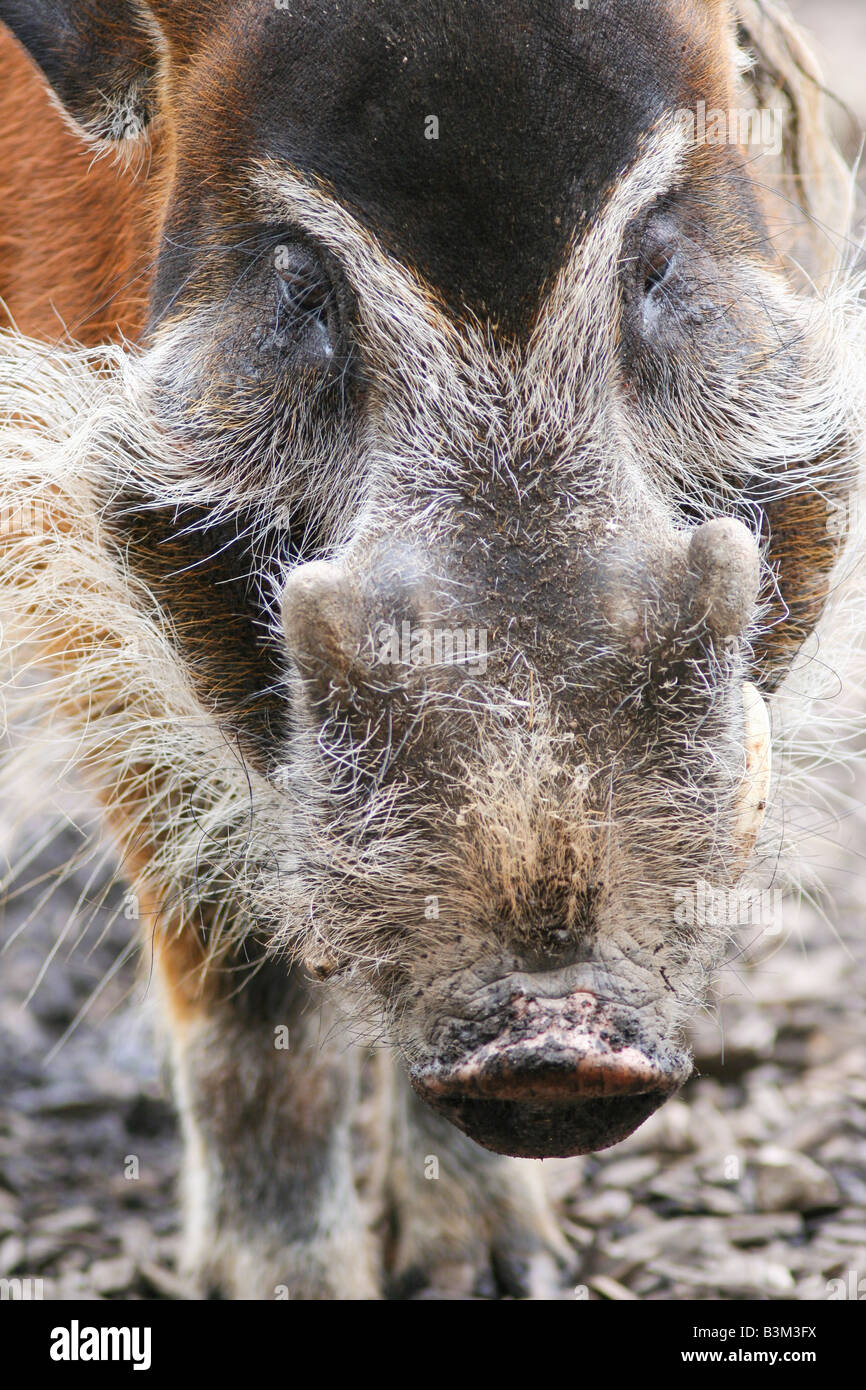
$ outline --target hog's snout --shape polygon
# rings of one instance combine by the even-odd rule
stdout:
[[[451,1063],[436,1061],[410,1071],[414,1089],[427,1102],[477,1142],[494,1151],[522,1157],[564,1157],[608,1147],[626,1137],[683,1084],[692,1069],[686,1052],[639,1036],[633,1020],[619,1017],[590,993],[580,992],[558,1000],[515,997],[501,1015],[501,1030],[495,1037],[469,1049]]]

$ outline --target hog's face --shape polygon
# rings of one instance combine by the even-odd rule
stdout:
[[[151,433],[137,491],[114,496],[112,525],[129,561],[162,603],[204,708],[228,726],[273,797],[261,874],[246,907],[271,938],[350,990],[354,1009],[401,1052],[417,1092],[484,1146],[516,1155],[566,1155],[614,1144],[642,1122],[689,1074],[681,1030],[725,944],[693,907],[699,884],[731,889],[752,852],[769,781],[765,695],[819,615],[836,549],[827,509],[843,488],[852,453],[832,308],[790,289],[759,209],[749,153],[733,140],[695,140],[680,113],[741,106],[729,10],[722,0],[595,1],[584,11],[569,0],[325,5],[298,0],[289,7],[217,6],[206,29],[155,3],[170,54],[171,182],[136,401]]]

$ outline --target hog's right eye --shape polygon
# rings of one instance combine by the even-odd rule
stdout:
[[[304,246],[278,246],[273,254],[277,280],[277,299],[275,333],[299,364],[306,367],[329,367],[335,358],[341,335],[340,309],[335,285],[318,257]]]

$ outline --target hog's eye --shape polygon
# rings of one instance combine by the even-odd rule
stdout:
[[[643,278],[643,293],[646,298],[660,290],[670,278],[676,257],[672,250],[664,246],[660,246],[641,258],[641,271]]]
[[[681,306],[683,284],[680,272],[681,246],[670,216],[660,216],[651,220],[645,228],[637,249],[635,261],[633,297],[639,326],[644,337],[655,338],[664,330]]]
[[[285,342],[302,365],[328,367],[334,359],[340,339],[340,313],[337,293],[333,281],[316,255],[304,246],[277,246],[274,259],[277,282],[276,336]]]
[[[651,301],[656,298],[664,298],[666,292],[675,276],[679,246],[675,228],[669,215],[653,217],[644,229],[638,248],[636,260],[637,286],[644,300]]]

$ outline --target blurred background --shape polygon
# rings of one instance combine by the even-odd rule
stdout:
[[[810,31],[815,41],[814,46],[821,61],[828,88],[849,106],[855,120],[855,130],[845,121],[840,126],[850,154],[856,153],[866,121],[866,7],[861,0],[789,0],[789,8],[797,20]]]
[[[866,813],[866,777],[857,769],[844,789],[844,811],[819,818],[814,846],[825,889],[811,901],[784,901],[780,934],[749,930],[718,986],[716,1002],[695,1025],[696,1075],[682,1093],[624,1144],[603,1155],[547,1166],[564,1205],[568,1229],[582,1262],[581,1279],[590,1299],[824,1299],[866,1278]],[[46,1297],[137,1299],[185,1295],[176,1267],[179,1142],[156,1031],[151,1028],[147,960],[137,966],[129,950],[134,926],[107,848],[80,862],[86,835],[78,799],[57,797],[58,836],[28,816],[34,788],[24,786],[0,811],[0,858],[15,869],[0,920],[0,1275],[42,1279]],[[855,157],[866,121],[866,3],[862,0],[792,0],[792,11],[814,33],[829,85],[848,107],[837,111],[839,140]],[[36,854],[22,868],[17,847],[28,836],[37,842]]]

